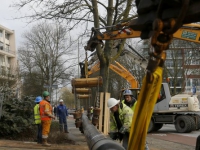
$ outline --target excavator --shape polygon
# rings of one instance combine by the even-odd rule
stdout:
[[[127,39],[127,35],[132,35],[129,29],[130,29],[138,33],[137,37],[139,37],[143,39],[147,39],[151,37],[151,44],[155,50],[150,53],[146,70],[146,74],[143,80],[142,85],[138,99],[137,106],[134,113],[132,124],[130,132],[128,150],[143,150],[145,145],[147,132],[151,121],[151,117],[157,100],[157,95],[159,94],[161,87],[163,70],[163,66],[166,58],[166,54],[165,50],[167,50],[173,38],[179,38],[174,36],[175,33],[184,26],[189,27],[184,24],[187,24],[200,21],[200,0],[155,0],[157,1],[136,0],[136,4],[138,16],[136,19],[131,20],[131,22],[127,24],[120,24],[123,26],[116,25],[117,29],[118,28],[115,36],[122,32],[125,33]],[[92,33],[93,34],[85,47],[85,50],[94,51],[97,44],[103,44],[102,39],[100,40],[96,38],[99,34],[103,38],[99,33],[99,29],[93,28]],[[193,33],[189,31],[187,32],[180,32],[181,38],[187,40],[199,40],[198,34]],[[183,119],[179,117],[179,122],[183,122]],[[108,37],[112,37],[109,34]],[[125,26],[128,28],[123,28]],[[186,29],[182,29],[186,31]]]
[[[138,82],[136,78],[123,66],[119,63],[119,62],[115,61],[109,65],[109,68],[116,73],[126,80],[130,83],[131,88],[138,88]],[[88,72],[88,76],[89,76],[94,73],[100,70],[100,64],[98,61]]]
[[[177,131],[177,132],[181,133],[185,133],[192,132],[192,131],[200,129],[200,117],[199,115],[200,111],[199,106],[199,102],[196,95],[190,96],[192,95],[186,94],[180,94],[173,96],[170,95],[170,93],[168,83],[162,83],[162,84],[159,95],[156,102],[148,130],[148,132],[157,131],[162,128],[163,124],[174,124]],[[131,86],[130,89],[132,91],[134,98],[138,99],[138,93],[140,92],[140,88],[138,86],[138,82],[134,76],[123,66],[118,62],[116,60],[115,63],[111,63],[109,67],[110,69],[125,79],[129,82]],[[122,52],[125,56],[129,58],[143,69],[145,70],[147,66],[148,61],[133,48],[129,45],[128,45],[134,52],[135,53],[128,51],[130,50],[125,50]],[[98,61],[96,64],[91,67],[87,73],[88,75],[89,76],[100,70],[100,64]],[[122,90],[119,96],[119,100],[123,100],[123,91],[125,90]],[[185,126],[180,125],[183,121],[185,124]],[[180,117],[182,120],[182,122],[180,122]]]

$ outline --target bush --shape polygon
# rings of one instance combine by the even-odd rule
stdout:
[[[29,134],[29,136],[33,134],[31,133],[34,132],[34,125],[33,127],[34,121],[34,116],[33,112],[34,102],[33,98],[27,97],[22,100],[7,97],[4,101],[2,111],[2,115],[0,121],[0,136],[3,136],[4,138],[9,137],[9,139],[12,138],[16,138],[23,133],[27,133],[27,137]]]

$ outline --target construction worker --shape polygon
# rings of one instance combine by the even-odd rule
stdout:
[[[111,98],[109,99],[108,100],[107,105],[111,112],[110,117],[110,132],[109,134],[112,139],[115,140],[119,139],[120,141],[123,140],[123,144],[122,144],[125,149],[129,148],[128,147],[129,134],[131,126],[132,121],[133,111],[126,105],[122,103],[120,103],[120,100],[116,100],[115,98]]]
[[[123,101],[122,99],[122,103],[126,104],[127,106],[131,108],[134,113],[135,109],[135,108],[137,104],[137,100],[133,97],[133,94],[131,90],[127,89],[126,90],[125,89],[123,93],[124,99]],[[147,141],[145,145],[145,150],[149,150],[147,143]]]
[[[193,83],[192,90],[192,95],[195,95],[196,93],[196,88],[194,84]]]
[[[90,109],[91,117],[90,119],[92,119],[93,115],[93,109],[94,109],[92,105]]]
[[[57,114],[57,106],[55,105],[53,109],[54,115],[56,118]]]
[[[52,115],[52,107],[50,103],[50,96],[48,91],[44,91],[43,93],[43,97],[44,99],[39,103],[40,109],[40,114],[42,125],[42,144],[45,146],[51,146],[51,145],[47,143],[47,140],[50,129],[51,122],[52,118],[55,119],[55,117],[56,116]]]
[[[36,97],[35,101],[36,105],[34,107],[34,116],[35,124],[36,124],[38,128],[37,135],[37,142],[38,144],[42,144],[42,128],[40,115],[39,106],[40,101],[42,101],[42,97],[41,96],[37,96],[39,97]]]
[[[63,104],[63,100],[62,99],[58,102],[60,103],[57,107],[57,113],[59,120],[60,132],[63,132],[63,124],[64,126],[64,131],[65,133],[69,133],[67,125],[67,120],[68,114],[67,107]]]
[[[137,104],[137,102],[136,98],[133,97],[133,94],[131,90],[127,89],[126,90],[125,89],[123,93],[124,99],[123,101],[122,99],[122,103],[123,103],[130,107],[133,111],[134,112],[136,104]]]

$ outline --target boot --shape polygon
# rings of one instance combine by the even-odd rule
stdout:
[[[42,141],[43,139],[42,144],[44,146],[48,146],[48,147],[52,145],[47,143],[47,138],[43,138]]]
[[[65,131],[65,133],[70,133],[67,131]]]

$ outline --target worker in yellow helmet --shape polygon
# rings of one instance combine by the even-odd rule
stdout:
[[[122,103],[120,103],[120,100],[116,100],[115,98],[111,98],[109,99],[108,100],[107,105],[111,112],[110,117],[110,132],[109,134],[112,139],[115,140],[119,139],[120,141],[123,140],[123,144],[122,144],[125,149],[129,148],[128,147],[129,134],[131,126],[132,121],[133,111],[126,105]]]

